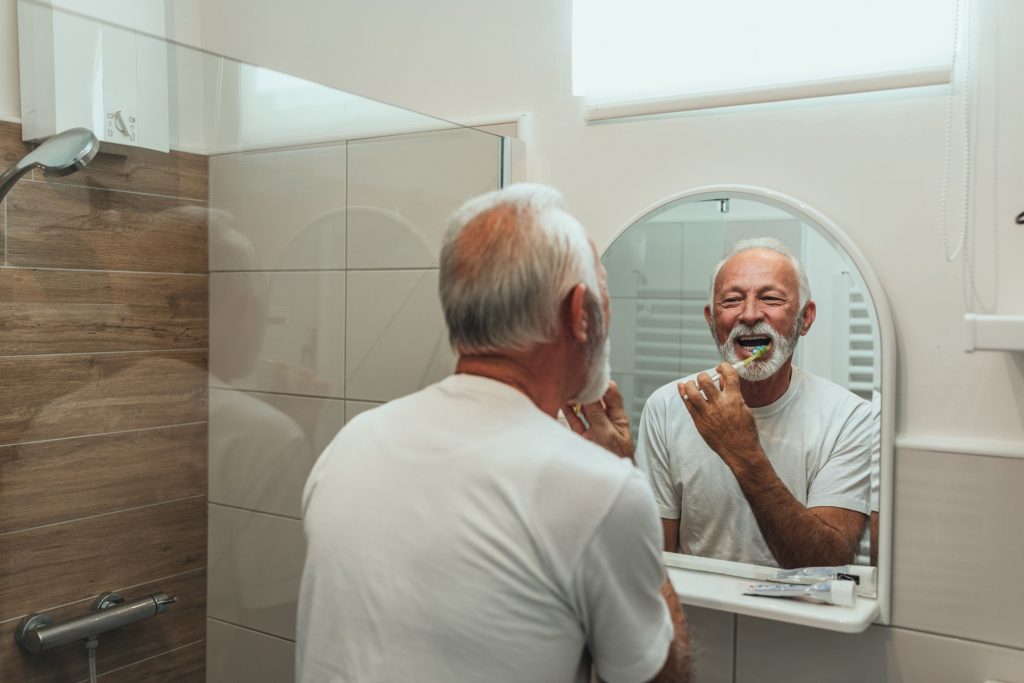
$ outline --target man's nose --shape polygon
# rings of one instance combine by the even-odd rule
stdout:
[[[760,322],[763,318],[763,310],[759,302],[756,298],[752,297],[744,301],[740,315],[740,320],[744,323],[750,325]]]

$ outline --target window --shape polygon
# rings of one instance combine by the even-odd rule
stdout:
[[[614,118],[603,114],[617,111],[620,116],[857,92],[949,82],[958,13],[965,12],[967,0],[867,0],[841,2],[821,0],[573,0],[573,92],[586,98],[589,118]],[[645,111],[654,99],[661,111]]]

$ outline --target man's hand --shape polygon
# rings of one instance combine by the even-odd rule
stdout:
[[[729,363],[722,363],[716,368],[720,375],[721,389],[716,386],[707,373],[700,373],[696,379],[685,383],[681,382],[677,385],[678,392],[693,420],[696,428],[709,447],[735,472],[738,467],[766,458],[761,446],[753,414],[745,403],[740,389],[738,373]]]
[[[624,409],[623,400],[616,383],[612,381],[602,399],[596,402],[583,405],[566,403],[561,410],[572,430],[578,434],[617,455],[632,461],[634,454],[634,446],[629,426],[629,418]],[[583,420],[575,410],[581,410]]]

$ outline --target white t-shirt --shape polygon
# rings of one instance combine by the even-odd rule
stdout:
[[[877,391],[873,391],[871,404],[873,427],[873,439],[871,457],[870,486],[870,512],[875,513],[879,511],[880,505],[880,455],[881,437],[880,433],[881,421],[881,394]],[[870,523],[867,523],[862,535],[856,561],[860,565],[871,565],[870,552],[871,544]]]
[[[511,386],[477,376],[455,375],[416,393],[359,415],[335,437],[313,469],[304,492],[305,530],[308,547],[299,600],[296,668],[300,683],[355,682],[519,683],[588,680],[590,661],[605,681],[648,681],[663,667],[674,631],[660,588],[663,580],[659,521],[649,488],[637,468],[566,430]]]
[[[676,381],[660,387],[647,401],[640,422],[637,449],[637,464],[646,472],[663,519],[680,519],[679,546],[682,553],[777,567],[747,501],[729,467],[704,443],[678,393]],[[790,385],[784,395],[770,405],[752,409],[761,445],[779,478],[798,501],[807,507],[833,506],[869,513],[870,465],[873,431],[870,404],[842,387],[793,367]]]

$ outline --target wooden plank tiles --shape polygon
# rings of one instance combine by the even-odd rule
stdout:
[[[206,653],[205,641],[191,644],[175,650],[108,673],[101,673],[103,683],[138,683],[142,680],[146,683],[205,683],[206,679],[205,659]]]
[[[113,590],[129,601],[157,592],[164,592],[179,599],[164,614],[100,635],[100,646],[97,651],[97,670],[100,675],[118,670],[101,679],[106,683],[110,681],[203,681],[194,674],[195,669],[205,670],[205,573],[201,569],[131,587],[107,586],[102,591]],[[77,642],[37,655],[28,654],[15,644],[14,633],[22,616],[0,623],[0,681],[26,683],[62,683],[87,679],[88,671],[86,654],[82,642]],[[59,621],[89,613],[95,594],[86,599],[58,607],[40,605],[33,607],[33,611],[44,612]],[[181,666],[182,678],[170,676],[170,666]],[[164,672],[163,678],[147,675],[151,672]]]
[[[156,577],[171,576],[204,567],[206,563],[206,528],[207,504],[204,497],[128,510],[0,535],[0,573],[5,578],[0,584],[0,622],[54,606],[83,600],[118,586],[130,586],[154,581]]]
[[[147,350],[202,349],[208,346],[208,276],[21,269],[0,269],[0,322],[0,356],[12,355]]]
[[[0,360],[0,445],[206,421],[207,417],[207,355],[205,351],[189,352],[148,352],[117,354],[11,357]]]
[[[14,266],[100,270],[207,273],[207,215],[204,205],[188,200],[101,190],[43,182],[21,181],[7,196],[7,263]]]
[[[206,423],[74,439],[65,439],[32,444],[0,447],[0,533],[115,511],[206,494]]]
[[[21,125],[12,123],[0,121],[0,171],[5,170],[21,158],[30,151],[30,147],[23,142],[21,138]]]
[[[69,176],[57,177],[48,177],[38,171],[33,179],[54,183],[85,186],[102,189],[161,195],[205,201],[208,193],[207,172],[208,162],[205,156],[174,151],[167,153],[141,148],[126,148],[120,153],[101,152],[84,168]]]

